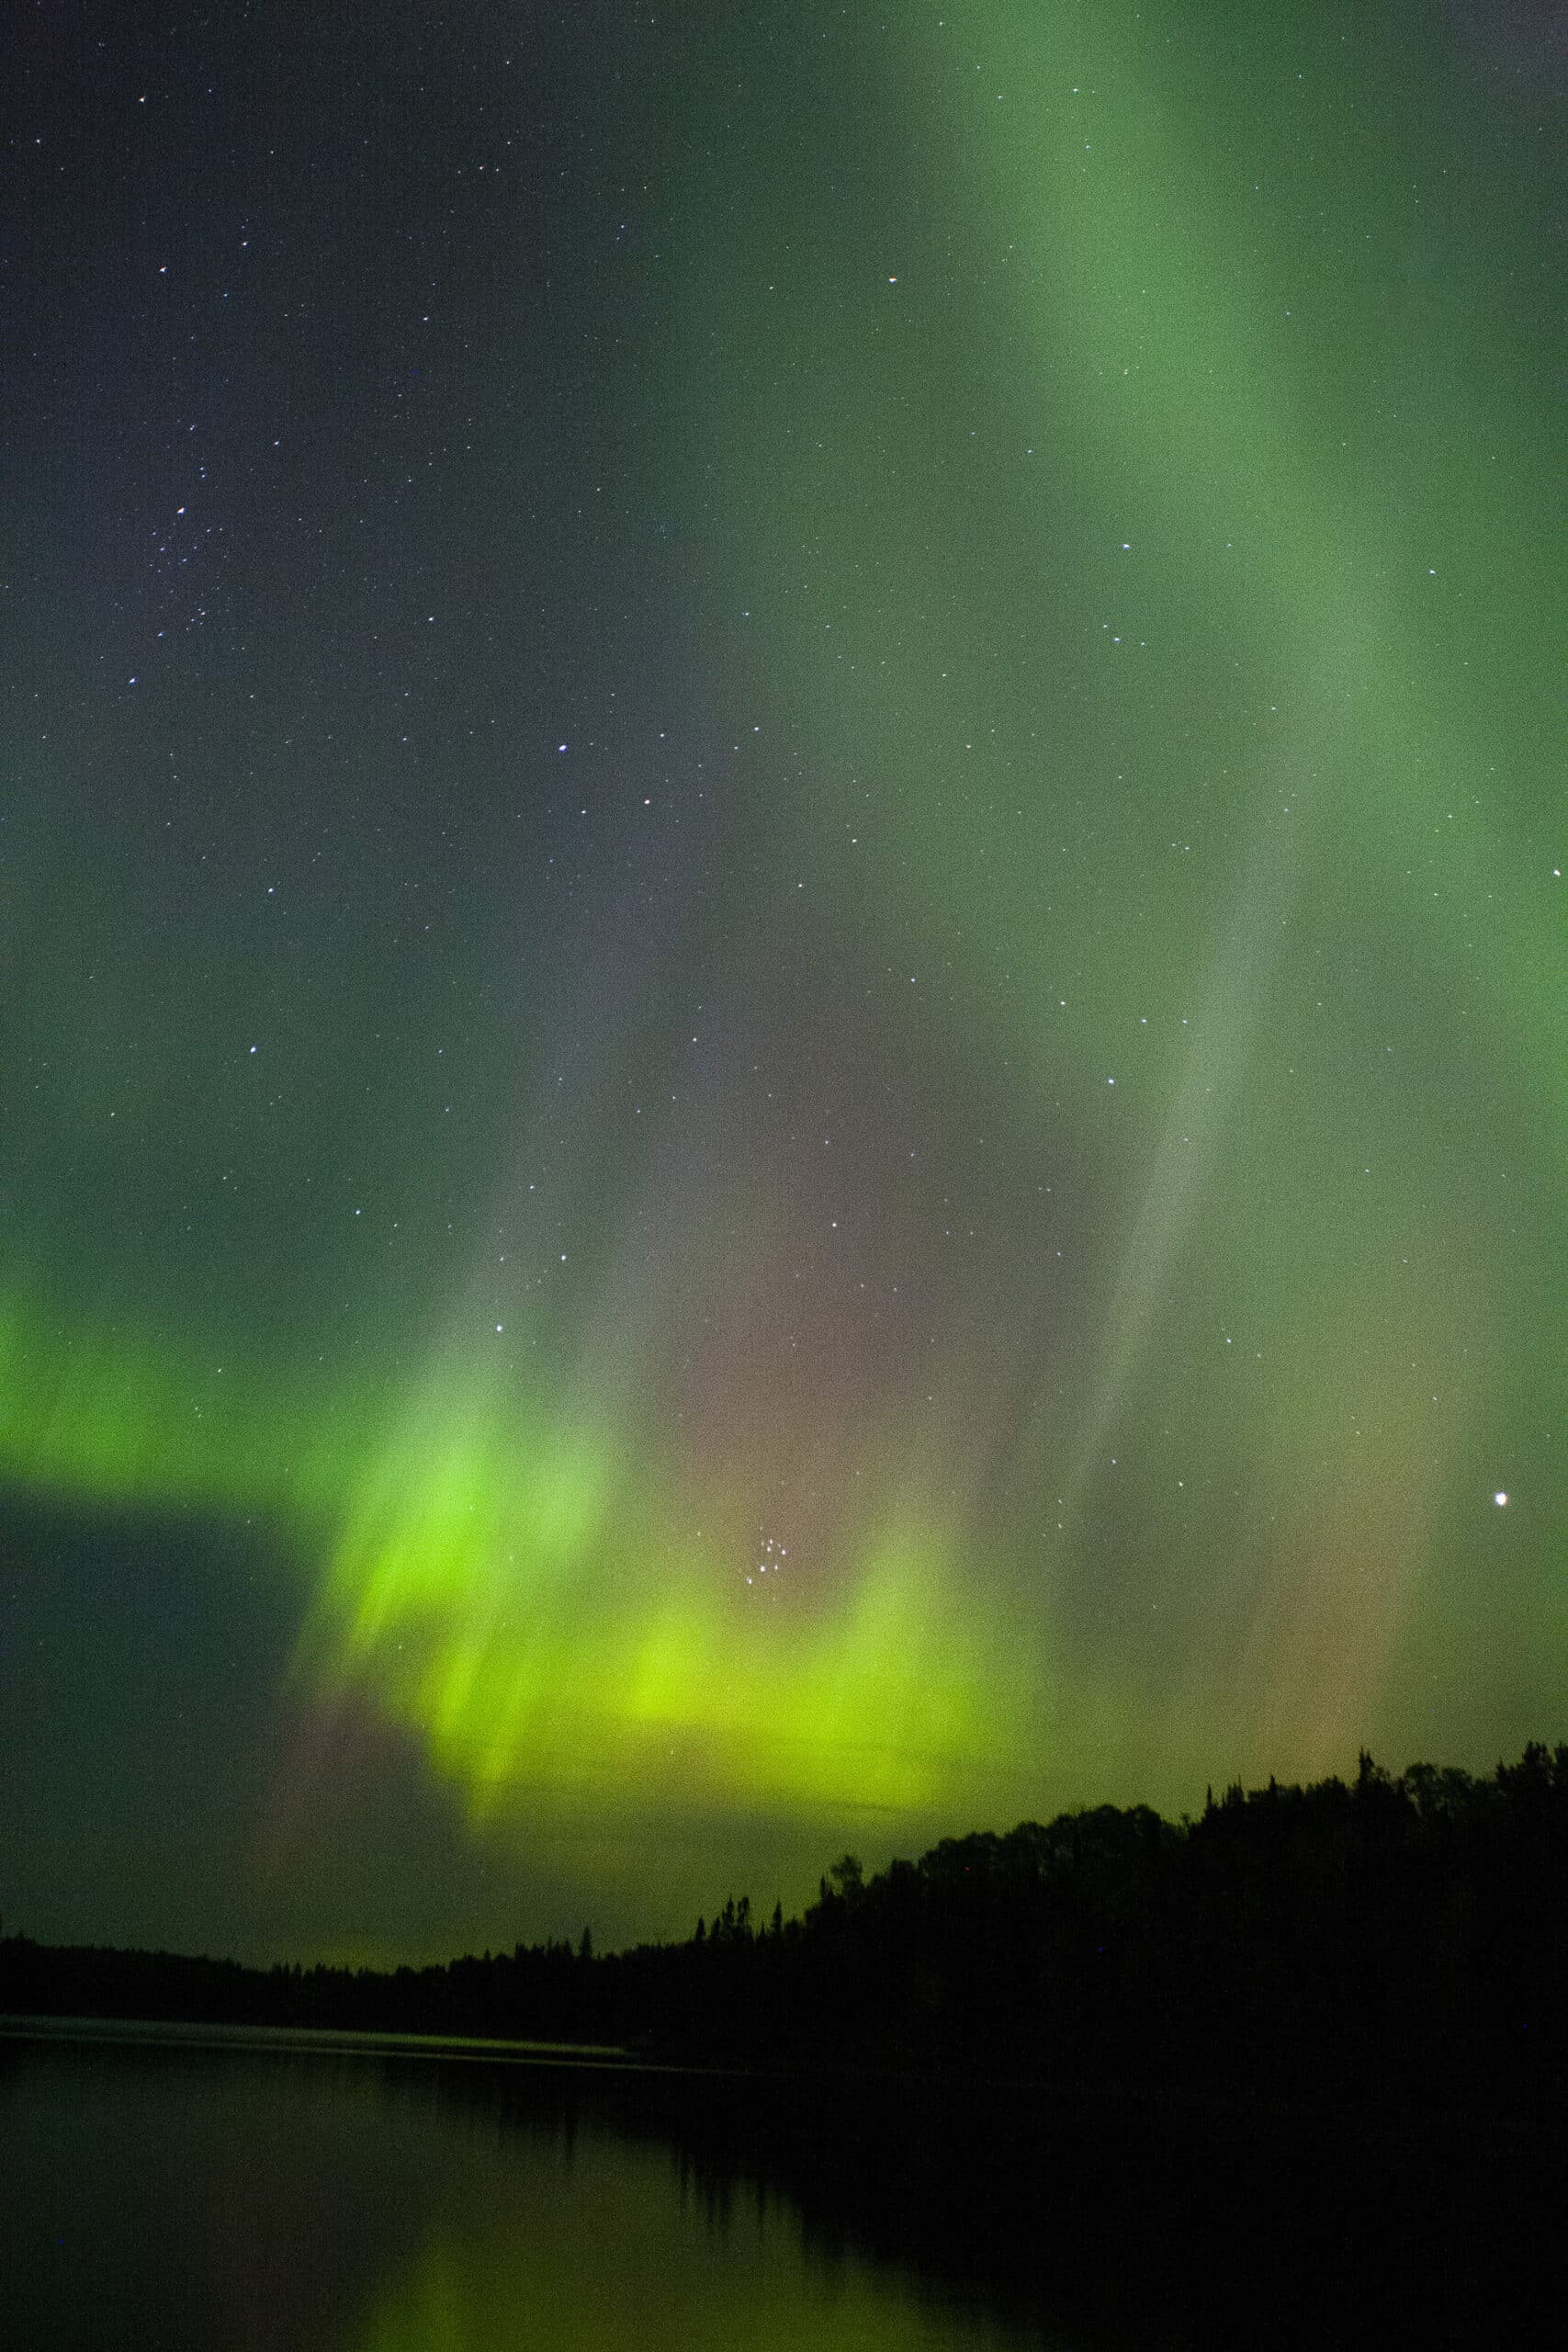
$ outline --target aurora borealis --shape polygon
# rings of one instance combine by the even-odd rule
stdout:
[[[40,1936],[410,1959],[550,1933],[675,1934],[729,1890],[796,1905],[846,1845],[872,1859],[1085,1801],[1198,1806],[1205,1782],[1433,1758],[1479,1767],[1563,1729],[1563,831],[1553,491],[1552,55],[1532,13],[1449,5],[1224,12],[1086,0],[407,6],[342,17],[256,6],[36,9],[18,40],[6,284],[0,1283],[0,1754],[15,1798],[0,1844],[0,1908]]]

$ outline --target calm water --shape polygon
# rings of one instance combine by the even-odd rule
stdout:
[[[66,2347],[325,2352],[523,2352],[814,2347],[822,2352],[943,2347],[997,2352],[1063,2340],[1006,2320],[889,2263],[817,2242],[794,2200],[647,2132],[647,2091],[629,2114],[604,2081],[554,2066],[499,2068],[412,2055],[260,2046],[193,2047],[96,2039],[90,2041],[0,2040],[0,2344],[66,2352]]]
[[[83,2038],[11,2034],[0,2020],[0,2346],[7,2352],[1090,2352],[1269,2345],[1314,2352],[1502,2344],[1498,2320],[1529,2290],[1537,2313],[1562,2306],[1551,2148],[1434,2118],[1371,2132],[1365,2120],[1165,2111],[1008,2098],[988,2108],[911,2087],[898,2095],[544,2062],[497,2064],[492,2053],[208,2031],[197,2043],[98,2028]]]

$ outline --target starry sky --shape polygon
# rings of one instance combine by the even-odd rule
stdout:
[[[1357,1749],[1485,1768],[1531,1736],[1564,1737],[1564,856],[1555,414],[1561,55],[1528,0],[1194,11],[1171,0],[393,0],[374,10],[45,0],[19,10],[6,107],[0,537],[0,1914],[33,1933],[286,1957],[421,1958],[593,1927],[600,1944],[685,1931],[729,1891],[798,1905],[827,1862],[1102,1801],[1196,1810],[1207,1783],[1354,1770]]]

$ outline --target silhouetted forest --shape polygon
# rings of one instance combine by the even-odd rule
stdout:
[[[1562,1958],[1568,1944],[1568,1747],[1533,1745],[1490,1777],[1415,1764],[1395,1779],[1363,1753],[1356,1780],[1211,1793],[1201,1817],[1171,1824],[1148,1808],[1102,1806],[951,1840],[870,1877],[848,1853],[827,1871],[804,1918],[755,1920],[747,1897],[729,1898],[684,1941],[597,1956],[583,1938],[387,1973],[319,1966],[259,1969],[170,1954],[40,1946],[21,1934],[0,1938],[0,2011],[601,2042],[677,2062],[1046,2083],[1065,2088],[1473,2106],[1543,2113],[1567,2088]]]

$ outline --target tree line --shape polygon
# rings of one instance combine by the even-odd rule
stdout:
[[[21,1934],[0,1939],[0,2010],[605,2043],[681,2062],[1039,2082],[1093,2089],[1193,2091],[1541,2109],[1568,2086],[1563,1962],[1568,1946],[1568,1747],[1535,1744],[1488,1776],[1417,1763],[1395,1778],[1363,1752],[1354,1780],[1211,1792],[1201,1815],[1171,1824],[1147,1806],[1099,1806],[952,1839],[869,1876],[852,1853],[830,1866],[804,1917],[755,1919],[749,1898],[730,1896],[684,1940],[596,1956],[590,1934],[419,1969],[255,1968],[163,1953],[42,1947]]]

